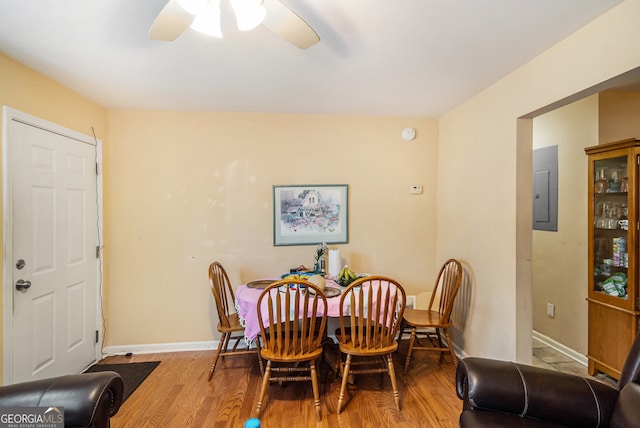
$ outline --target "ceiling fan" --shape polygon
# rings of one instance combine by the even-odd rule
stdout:
[[[297,14],[278,0],[229,0],[238,22],[239,29],[247,30],[261,24],[285,40],[300,48],[305,49],[319,42],[320,38],[314,30]],[[219,29],[220,21],[220,0],[169,0],[157,17],[151,27],[148,34],[149,38],[156,40],[173,41],[189,27],[213,36],[222,37]],[[247,6],[250,12],[243,12],[242,6]],[[213,26],[218,29],[212,30]]]

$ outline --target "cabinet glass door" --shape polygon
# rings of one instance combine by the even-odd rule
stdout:
[[[594,217],[593,222],[593,260],[594,288],[595,292],[622,299],[628,299],[628,270],[629,266],[628,251],[629,206],[628,179],[628,158],[625,156],[594,161],[593,206]]]

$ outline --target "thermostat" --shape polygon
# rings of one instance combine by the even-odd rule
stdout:
[[[411,187],[410,185],[409,192],[412,194],[421,194],[423,193],[423,189],[422,185],[412,185]]]

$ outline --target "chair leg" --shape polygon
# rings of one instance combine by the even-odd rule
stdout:
[[[444,356],[447,350],[447,348],[443,342],[442,337],[442,333],[446,336],[448,336],[447,330],[446,329],[442,329],[436,328],[435,330],[437,339],[438,341],[438,348],[441,350],[440,355],[439,362],[442,363],[444,359]],[[449,339],[447,337],[447,343],[449,343]]]
[[[409,367],[411,356],[413,349],[414,344],[416,337],[416,333],[417,329],[414,327],[412,327],[409,345],[403,373],[407,374],[406,373]]]
[[[394,398],[398,411],[402,410],[401,409],[400,402],[400,397],[396,379],[395,371],[393,362],[393,358],[391,354],[386,356],[388,364],[388,371],[391,381]]]
[[[209,372],[208,381],[211,381],[212,378],[216,367],[217,362],[221,353],[226,350],[226,345],[228,341],[228,339],[230,335],[229,333],[223,333],[220,339],[218,347],[211,367]]]
[[[264,375],[259,398],[256,407],[256,417],[260,417],[261,415],[264,400],[269,383],[270,376],[272,363],[271,361],[267,361],[267,363]]]
[[[230,342],[231,336],[232,338],[232,333],[227,333],[225,337],[224,345],[222,354],[223,354],[228,351],[228,347]]]
[[[441,335],[442,330],[438,328],[435,329],[436,333],[436,337],[438,341],[438,347],[442,348],[444,347],[442,342]],[[446,335],[446,330],[445,333]]]
[[[399,342],[401,341],[404,334],[404,330],[407,328],[406,323],[404,319],[401,320],[403,321],[401,321],[398,333],[397,341]]]
[[[317,421],[321,421],[322,419],[320,398],[319,395],[319,391],[317,375],[316,364],[313,359],[310,363],[310,367],[312,386],[313,391],[316,414]]]
[[[338,349],[338,353],[336,361],[334,368],[335,378],[339,377],[341,373],[343,368],[342,365],[342,354]]]
[[[451,353],[453,360],[454,363],[457,363],[458,360],[456,355],[455,354],[452,341],[447,329],[445,329],[445,334],[446,338],[450,353]]]
[[[260,371],[261,375],[264,375],[264,365],[263,360],[261,356],[261,351],[260,338],[258,337],[254,340],[256,340],[256,348]]]
[[[344,364],[344,370],[342,374],[341,388],[339,394],[337,408],[337,414],[340,414],[343,408],[345,401],[345,395],[347,388],[349,373],[351,363],[352,355],[348,354],[346,360]]]

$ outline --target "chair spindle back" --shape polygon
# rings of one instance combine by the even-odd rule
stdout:
[[[263,349],[269,350],[282,359],[290,358],[309,353],[321,347],[326,327],[327,300],[324,294],[317,286],[304,280],[283,280],[271,284],[263,291],[258,300],[257,306],[261,335],[263,342]]]
[[[404,290],[398,282],[390,278],[382,276],[371,276],[361,278],[351,283],[344,291],[341,296],[340,307],[340,334],[344,337],[349,337],[355,349],[372,350],[388,347],[395,341],[403,315],[406,302],[406,295]]]
[[[438,294],[439,296],[438,309],[437,311],[440,315],[440,325],[448,324],[449,322],[455,299],[460,287],[462,279],[462,267],[460,262],[455,259],[449,259],[444,263],[439,272],[433,292],[430,299],[429,310],[434,310],[433,305]]]
[[[220,325],[227,328],[230,327],[229,316],[230,314],[235,313],[235,296],[230,281],[226,272],[222,265],[218,262],[212,262],[209,268],[209,278],[212,292],[217,309]]]

